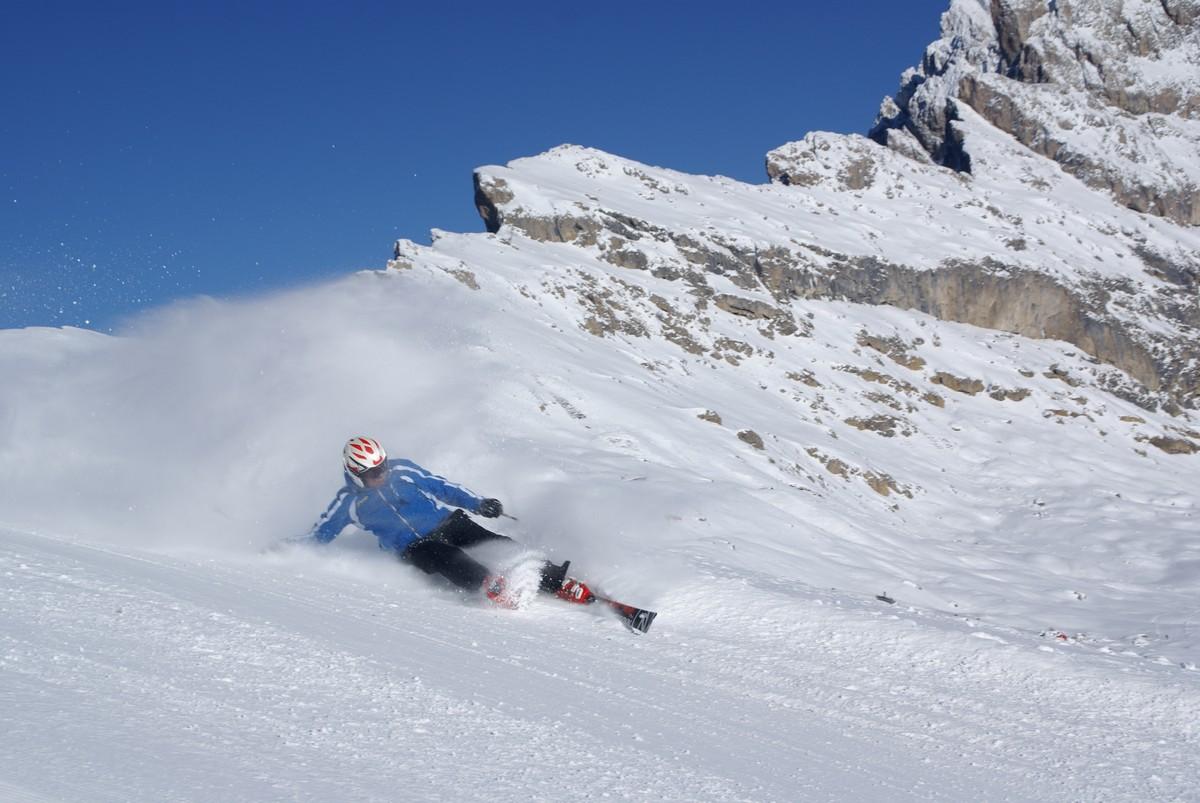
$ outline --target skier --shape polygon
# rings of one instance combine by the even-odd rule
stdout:
[[[517,601],[510,595],[505,578],[493,572],[466,553],[463,549],[488,541],[513,541],[476,524],[463,510],[488,518],[497,518],[504,512],[501,502],[494,498],[483,498],[404,459],[388,459],[384,449],[374,438],[353,436],[342,450],[346,481],[309,535],[322,545],[333,541],[348,524],[354,524],[378,537],[380,548],[394,552],[399,558],[430,574],[440,574],[454,585],[468,591],[482,590],[492,602],[505,607],[514,607]],[[569,561],[556,565],[547,561],[541,566],[539,591],[576,602],[591,596],[590,590],[574,579],[565,577]]]

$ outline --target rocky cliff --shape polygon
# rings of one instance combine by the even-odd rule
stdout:
[[[1190,225],[1200,224],[1200,4],[1185,0],[954,0],[942,21],[942,38],[928,47],[919,66],[906,72],[896,97],[885,99],[871,137],[906,153],[925,152],[935,161],[958,170],[971,170],[970,152],[954,124],[966,106],[1034,152],[1049,158],[1093,188],[1107,191],[1127,207]]]
[[[700,298],[724,298],[724,307],[802,333],[789,304],[799,298],[831,298],[912,309],[946,319],[1033,337],[1068,341],[1114,371],[1101,371],[1103,385],[1141,404],[1177,412],[1200,402],[1200,229],[1193,222],[1198,133],[1195,3],[1147,2],[1036,3],[954,0],[943,18],[943,38],[929,47],[920,68],[909,71],[869,138],[815,133],[767,154],[768,186],[748,185],[726,179],[690,176],[574,146],[476,172],[476,202],[490,232],[516,231],[534,240],[570,244],[616,267],[684,283]]]

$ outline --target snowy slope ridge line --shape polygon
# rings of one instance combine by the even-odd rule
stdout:
[[[784,315],[797,298],[831,298],[914,309],[939,317],[1033,337],[1065,340],[1127,374],[1122,392],[1144,406],[1191,407],[1200,388],[1200,314],[1193,290],[1200,272],[1200,231],[1131,213],[1025,149],[967,109],[960,124],[974,147],[976,169],[969,178],[901,157],[861,137],[814,134],[767,157],[777,173],[790,176],[790,186],[750,186],[727,179],[689,176],[585,148],[562,146],[542,155],[477,170],[477,201],[501,238],[517,232],[537,241],[570,243],[572,258],[601,261],[630,274],[645,272],[684,283],[697,293],[761,295]],[[414,245],[397,243],[398,264],[410,263]],[[867,178],[847,184],[846,175],[862,171]]]
[[[566,771],[574,789],[597,795],[702,799],[787,799],[799,792],[818,800],[887,794],[948,801],[989,791],[998,799],[1053,794],[1096,799],[1177,796],[1188,787],[1200,697],[1194,685],[1161,684],[1152,673],[1102,674],[1067,649],[1043,653],[948,631],[914,641],[909,621],[819,596],[775,597],[757,613],[745,613],[763,600],[732,583],[680,591],[672,606],[683,613],[672,630],[656,639],[630,639],[616,624],[548,604],[514,616],[479,607],[399,573],[384,583],[352,575],[376,567],[283,554],[266,563],[139,554],[6,531],[0,540],[2,571],[20,579],[22,594],[4,594],[3,678],[17,703],[1,715],[19,750],[5,755],[3,776],[39,795],[96,799],[195,799],[202,796],[389,799],[399,784],[438,800],[529,796],[560,788]],[[133,777],[109,774],[103,755],[138,754],[150,742],[161,760],[136,764]],[[93,750],[84,762],[55,748],[62,733]],[[730,656],[730,637],[745,638],[753,653]]]

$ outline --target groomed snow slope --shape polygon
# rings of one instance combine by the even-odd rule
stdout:
[[[747,319],[697,307],[684,287],[587,259],[568,246],[466,234],[443,237],[402,272],[364,273],[331,285],[237,303],[203,301],[159,311],[116,339],[74,330],[0,331],[0,697],[0,789],[52,799],[530,799],[566,793],[633,799],[1188,799],[1200,790],[1195,758],[1200,714],[1195,590],[1200,561],[1196,519],[1197,455],[1167,455],[1146,442],[1187,424],[1140,410],[1087,384],[1091,364],[1068,346],[979,330],[897,310],[814,301],[795,305],[810,333],[783,337]],[[638,639],[611,620],[546,602],[516,613],[490,610],[435,585],[349,533],[327,550],[261,551],[309,526],[341,483],[337,456],[345,437],[358,432],[504,503],[521,521],[502,521],[504,531],[576,568],[618,597],[662,611],[651,633]],[[738,361],[687,353],[660,335],[659,304],[710,318],[695,336],[749,347]],[[1019,402],[953,392],[931,380],[942,369],[1028,393]],[[606,293],[638,334],[587,332],[588,297]],[[924,366],[905,369],[862,343],[862,332],[903,342]],[[896,419],[891,437],[847,423],[887,413]],[[750,429],[763,440],[762,450],[737,435]],[[867,477],[893,480],[885,497]]]
[[[890,610],[808,589],[754,589],[733,578],[683,586],[660,598],[667,617],[652,635],[637,639],[615,622],[547,601],[516,614],[480,607],[362,551],[326,560],[300,553],[261,559],[184,559],[4,531],[0,536],[4,630],[0,636],[4,747],[0,755],[0,791],[50,800],[517,800],[558,798],[656,800],[841,800],[1184,799],[1193,795],[1200,694],[1163,669],[1122,672],[1075,651],[1030,649],[952,619]]]

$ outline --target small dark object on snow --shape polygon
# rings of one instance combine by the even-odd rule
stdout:
[[[888,604],[895,604],[895,599],[888,596],[885,591],[883,594],[878,595],[877,594],[875,598],[880,601],[884,602]]]

